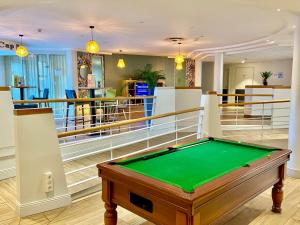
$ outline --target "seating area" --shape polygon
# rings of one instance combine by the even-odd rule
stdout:
[[[38,1],[5,0],[0,3],[0,67],[0,225],[166,225],[300,225],[300,100],[300,5],[293,0],[245,1],[189,0],[185,2],[163,1],[94,1],[84,2],[75,0],[71,2],[54,0]]]

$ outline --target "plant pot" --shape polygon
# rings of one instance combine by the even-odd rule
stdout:
[[[144,113],[145,117],[147,117],[152,116],[153,112],[153,99],[144,99]],[[149,89],[148,91],[148,95],[151,96],[155,95],[154,94],[154,89]],[[150,119],[147,123],[147,124],[149,127],[151,123]]]
[[[263,85],[265,86],[269,85],[268,84],[267,80],[263,80]]]

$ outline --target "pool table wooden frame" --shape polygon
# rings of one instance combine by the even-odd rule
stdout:
[[[99,175],[102,179],[102,197],[105,204],[106,211],[104,215],[105,225],[117,225],[117,214],[116,207],[118,205],[156,224],[165,225],[203,225],[210,224],[217,221],[239,207],[255,197],[267,189],[273,186],[272,193],[273,204],[272,211],[276,213],[280,213],[283,196],[282,186],[285,175],[286,162],[288,161],[291,151],[287,150],[280,150],[274,152],[269,156],[254,162],[246,167],[242,167],[218,178],[195,189],[194,193],[186,193],[180,188],[165,183],[160,181],[106,162],[107,163],[97,164]],[[139,196],[142,204],[136,204],[132,200],[132,196]],[[149,204],[153,210],[149,210]],[[162,150],[158,149],[150,152]]]

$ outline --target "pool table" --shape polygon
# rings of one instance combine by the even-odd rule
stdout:
[[[273,186],[272,193],[273,204],[272,211],[280,214],[283,195],[282,189],[285,172],[285,166],[290,156],[291,151],[276,148],[209,137],[194,142],[157,150],[138,155],[103,163],[97,165],[99,174],[102,179],[102,195],[106,211],[104,215],[105,225],[117,225],[117,213],[116,209],[118,205],[156,224],[165,225],[204,225],[219,221],[230,214],[234,210],[264,191]]]

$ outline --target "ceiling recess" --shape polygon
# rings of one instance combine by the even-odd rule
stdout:
[[[164,39],[171,42],[180,43],[178,42],[182,42],[186,39],[179,37],[172,37]]]

